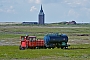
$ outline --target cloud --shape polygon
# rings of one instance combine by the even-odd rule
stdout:
[[[0,9],[0,12],[11,13],[16,13],[13,7],[14,6],[10,6],[10,7]]]
[[[40,4],[41,2],[41,0],[28,0],[29,3],[33,3]]]
[[[78,14],[75,10],[74,12],[74,9],[70,9],[68,13],[68,16],[78,18],[79,16],[79,12]]]
[[[90,8],[87,8],[85,7],[81,9],[81,12],[90,18],[89,15],[90,17]]]
[[[62,4],[67,6],[67,5],[71,7],[84,7],[85,5],[85,7],[90,5],[90,0],[41,0],[40,2],[44,4],[56,3],[57,5],[57,3]],[[32,0],[34,1],[36,0]]]
[[[13,9],[13,6],[10,6],[10,9]]]
[[[72,7],[85,7],[89,5],[90,4],[90,0],[65,0],[62,2]]]
[[[35,1],[33,0],[28,0],[29,3],[33,3]]]
[[[0,9],[0,12],[3,12],[3,9]]]
[[[38,9],[34,6],[33,5],[30,9],[30,12],[35,11]]]
[[[41,0],[36,0],[35,3],[40,4],[41,2]]]
[[[62,0],[43,0],[40,2],[45,3],[47,4],[48,3],[58,3],[64,1]]]
[[[11,7],[5,9],[5,12],[10,13],[14,13],[15,11],[13,8],[13,6],[9,6]]]

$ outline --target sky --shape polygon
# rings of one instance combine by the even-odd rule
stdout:
[[[42,3],[43,10],[45,14],[45,23],[52,23],[63,22],[67,21],[67,22],[71,21],[75,21],[79,23],[90,23],[90,0],[0,0],[0,22],[38,22],[38,16],[40,9]]]

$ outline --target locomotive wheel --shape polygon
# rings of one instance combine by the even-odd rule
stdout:
[[[19,47],[20,50],[25,50],[25,48],[20,46]]]
[[[27,44],[26,49],[28,49],[29,48]]]

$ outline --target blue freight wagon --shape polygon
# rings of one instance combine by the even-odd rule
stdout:
[[[67,49],[69,47],[67,46],[71,46],[67,44],[68,40],[68,36],[66,34],[62,34],[54,33],[52,34],[48,34],[44,36],[44,39],[46,48],[55,48],[55,47],[63,49],[63,48]]]

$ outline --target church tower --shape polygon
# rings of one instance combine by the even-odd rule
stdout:
[[[44,17],[45,15],[42,8],[42,4],[41,6],[41,9],[38,16],[38,23],[43,25],[44,23]]]

